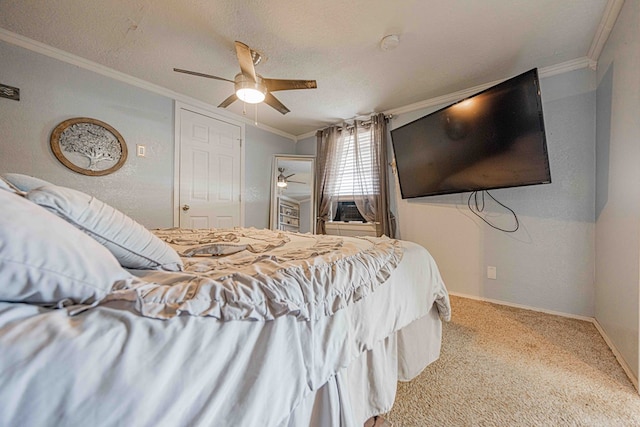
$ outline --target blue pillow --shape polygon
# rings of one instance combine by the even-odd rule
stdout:
[[[183,267],[182,261],[174,249],[137,222],[120,211],[101,201],[85,193],[65,187],[49,185],[32,190],[25,196],[31,201],[47,209],[82,230],[110,250],[123,267],[134,269],[149,269],[173,271],[181,271]]]
[[[24,192],[28,192],[36,188],[48,185],[54,185],[41,179],[27,175],[14,173],[6,173],[2,175],[2,178],[11,184],[15,187]]]

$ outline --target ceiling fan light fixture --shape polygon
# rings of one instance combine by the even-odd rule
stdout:
[[[285,177],[281,174],[280,174],[277,179],[277,186],[283,188],[287,187],[287,182]]]
[[[284,188],[286,188],[288,184],[287,185],[287,180],[283,173],[284,172],[284,168],[278,168],[279,173],[280,172],[277,178],[277,184],[276,182],[277,187]]]
[[[247,103],[256,104],[264,101],[265,97],[265,93],[264,93],[257,89],[253,88],[241,88],[236,91],[236,96],[241,100]]]
[[[252,104],[256,104],[264,101],[267,91],[267,87],[262,82],[261,78],[259,76],[257,82],[255,82],[240,73],[235,77],[235,89],[237,98],[244,102]]]

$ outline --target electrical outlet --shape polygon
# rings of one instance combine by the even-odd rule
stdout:
[[[493,279],[493,280],[497,279],[497,268],[494,266],[488,266],[487,269],[487,278],[489,279]]]
[[[138,157],[145,157],[146,153],[146,147],[143,145],[137,145],[136,148]]]

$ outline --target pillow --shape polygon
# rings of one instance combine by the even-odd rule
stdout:
[[[2,175],[4,179],[15,187],[24,192],[28,192],[36,188],[49,185],[54,185],[46,181],[35,177],[22,174],[12,173],[6,173]]]
[[[15,193],[21,194],[23,193],[14,186],[9,182],[0,177],[0,189]]]
[[[75,303],[93,303],[103,299],[116,283],[121,280],[126,280],[132,277],[127,271],[122,268],[110,252],[90,237],[58,217],[16,194],[0,190],[0,273],[0,300],[15,302],[48,303],[54,304],[69,300]]]
[[[134,269],[159,269],[171,271],[181,271],[183,266],[181,259],[174,249],[141,225],[120,211],[101,201],[82,192],[68,188],[50,185],[38,188],[29,192],[26,197],[37,204],[46,208],[87,233],[110,250],[123,267]]]

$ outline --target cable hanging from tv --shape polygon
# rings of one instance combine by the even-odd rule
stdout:
[[[504,232],[511,233],[516,232],[519,228],[519,221],[515,212],[511,209],[499,201],[487,190],[475,191],[470,193],[467,204],[471,212],[480,218],[487,224],[493,228]],[[513,215],[515,222],[513,229],[508,229],[502,228],[493,224],[483,216],[479,214],[485,211],[485,193],[499,205],[508,210]],[[474,199],[474,203],[472,205],[472,198]]]

